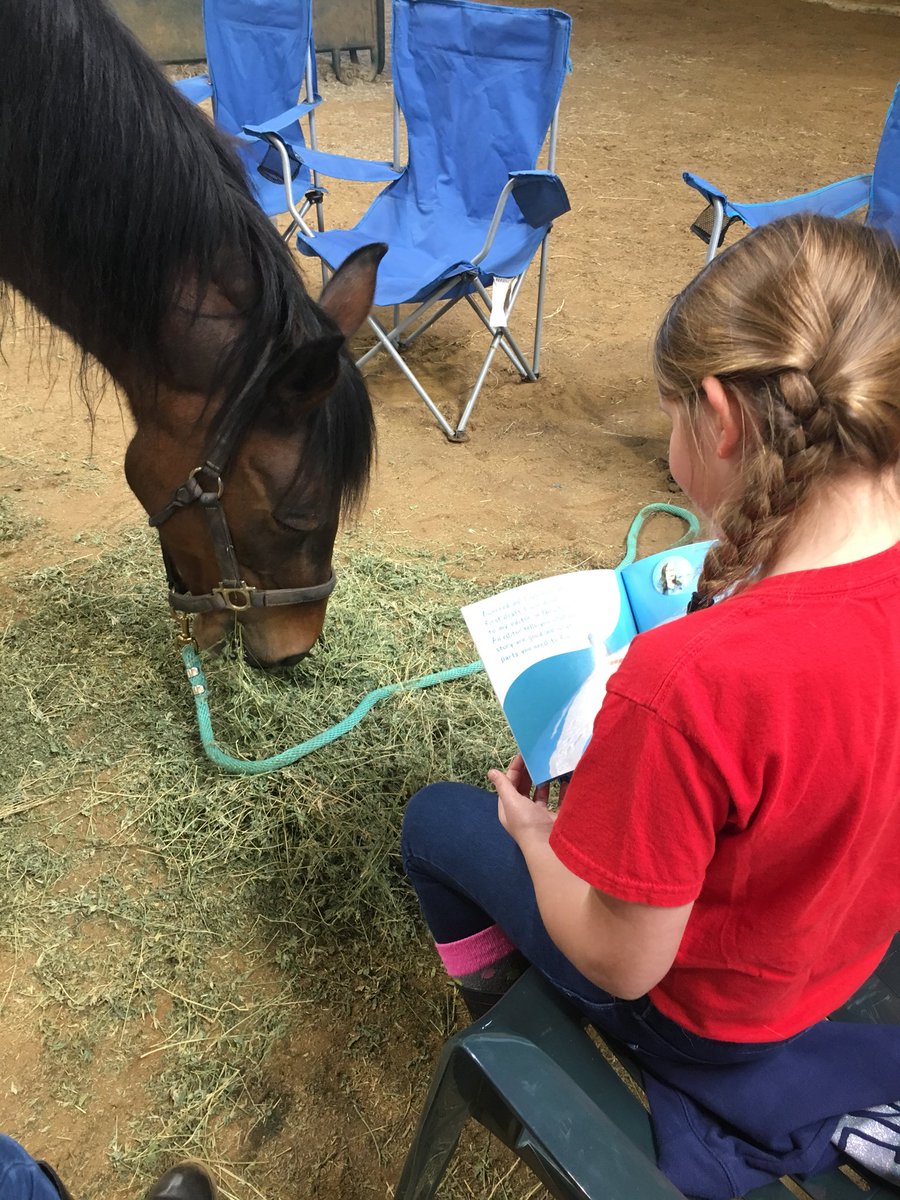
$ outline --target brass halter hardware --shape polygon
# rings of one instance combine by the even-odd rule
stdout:
[[[198,502],[205,514],[212,544],[222,576],[219,584],[206,594],[194,595],[188,591],[164,547],[162,552],[169,585],[169,601],[173,618],[178,625],[177,638],[180,645],[193,643],[191,626],[193,615],[205,612],[226,611],[239,615],[252,609],[320,602],[330,596],[337,582],[333,571],[324,583],[305,587],[274,589],[259,589],[249,585],[242,579],[228,524],[221,501],[224,490],[222,471],[207,460],[203,465],[193,469],[185,483],[178,487],[167,505],[149,518],[149,525],[158,528],[176,512]],[[214,482],[214,491],[205,491],[199,480],[200,474]]]

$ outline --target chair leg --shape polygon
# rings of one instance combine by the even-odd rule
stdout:
[[[497,331],[502,332],[501,347],[524,379],[533,383],[537,378],[509,329],[508,322],[519,293],[524,276],[520,276],[512,293],[511,300],[507,308],[504,323],[492,323],[493,314],[489,316],[481,310],[477,304],[469,298],[475,312],[492,334]],[[481,283],[476,281],[476,289],[487,307],[491,308],[491,298]]]
[[[540,356],[542,345],[542,323],[548,261],[548,245],[550,233],[549,229],[542,243],[539,270],[539,276],[535,324],[535,330],[532,369],[535,380],[539,375]]]
[[[497,331],[492,338],[491,344],[486,355],[474,387],[455,431],[450,440],[457,441],[465,440],[467,436],[465,430],[477,399],[496,351],[504,337],[504,331]]]
[[[406,350],[423,333],[434,324],[448,311],[459,302],[459,298],[454,298],[444,303],[408,337],[398,338],[396,342],[399,350]],[[400,329],[400,325],[395,325],[395,332]]]
[[[400,305],[393,306],[394,326],[384,334],[400,350],[405,349],[426,329],[459,301],[459,297],[449,300],[408,337],[401,336],[414,325],[417,320],[435,303],[440,302],[441,296],[456,285],[455,279],[446,287],[437,289],[402,320],[399,321]],[[377,341],[372,348],[356,360],[357,367],[361,368],[383,348]]]
[[[500,346],[512,364],[524,380],[531,381],[535,379],[519,347],[507,328],[501,341]],[[491,324],[488,316],[471,296],[466,296],[466,299],[487,330],[493,335],[495,331]]]
[[[455,429],[450,424],[404,360],[401,352],[459,301],[459,296],[442,302],[442,296],[459,285],[459,279],[448,280],[403,320],[399,320],[399,307],[394,305],[394,326],[389,332],[370,314],[368,322],[376,337],[376,343],[355,361],[360,369],[381,350],[386,350],[432,414],[450,442],[460,443],[468,440],[467,426],[497,349],[501,348],[524,380],[534,382],[537,376],[508,328],[508,321],[519,293],[523,276],[505,282],[502,304],[495,306],[481,282],[474,276],[472,280],[475,290],[490,310],[491,316],[485,313],[472,295],[466,293],[464,297],[491,334],[491,342],[474,386],[467,400],[461,417]],[[423,312],[435,302],[441,306],[417,328],[412,328]]]
[[[367,321],[375,333],[382,347],[386,350],[431,412],[449,440],[454,441],[465,440],[456,436],[458,432],[453,429],[424,388],[402,358],[386,332],[376,320],[370,316]]]
[[[432,1200],[456,1148],[463,1127],[470,1114],[470,1105],[460,1090],[456,1070],[458,1053],[455,1039],[451,1039],[444,1048],[394,1195],[394,1200]]]

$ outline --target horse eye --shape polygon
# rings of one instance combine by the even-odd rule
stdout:
[[[315,530],[319,524],[319,520],[316,515],[308,512],[273,512],[272,517],[274,522],[279,528],[293,533],[302,532],[309,532]]]

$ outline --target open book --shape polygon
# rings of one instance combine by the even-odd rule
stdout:
[[[618,665],[630,640],[639,632],[685,613],[692,594],[710,541],[674,548],[642,559],[622,569],[601,569],[568,573],[525,584],[464,607],[462,613],[534,783],[540,783],[570,772],[584,751],[609,678]]]

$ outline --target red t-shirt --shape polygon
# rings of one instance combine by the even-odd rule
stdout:
[[[611,680],[588,747],[574,774],[550,842],[563,864],[597,889],[625,901],[669,907],[695,902],[673,968],[649,995],[660,1011],[696,1033],[716,1039],[749,1042],[784,1039],[839,1008],[878,964],[900,921],[900,545],[860,562],[764,579],[729,600],[637,636]]]

